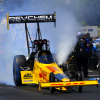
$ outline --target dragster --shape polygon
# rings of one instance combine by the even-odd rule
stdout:
[[[98,80],[90,80],[84,81],[82,80],[82,76],[81,72],[77,72],[76,77],[76,81],[70,81],[69,77],[64,73],[62,69],[58,67],[57,63],[55,62],[52,54],[50,50],[49,41],[46,39],[42,39],[42,37],[40,29],[39,23],[48,22],[54,22],[54,26],[56,26],[56,12],[52,13],[54,14],[35,15],[31,15],[13,16],[9,16],[9,13],[7,13],[7,29],[9,29],[9,24],[21,23],[25,23],[25,28],[27,44],[28,52],[28,59],[26,59],[26,56],[22,55],[15,55],[13,61],[13,76],[14,82],[16,86],[22,86],[28,84],[38,84],[39,88],[40,91],[42,87],[43,88],[49,88],[50,92],[53,93],[56,89],[61,90],[69,90],[74,86],[78,87],[77,88],[77,91],[80,92],[82,91],[82,86],[93,85],[97,85],[98,87]],[[28,30],[27,23],[37,23],[37,31],[35,40],[33,42],[32,40]],[[30,39],[32,46],[30,47],[29,43],[28,39]]]

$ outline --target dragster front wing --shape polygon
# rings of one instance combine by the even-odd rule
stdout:
[[[98,80],[88,80],[84,81],[77,81],[63,82],[55,82],[43,83],[39,83],[39,90],[41,90],[41,88],[45,88],[54,87],[61,87],[74,86],[84,86],[93,85],[97,85],[98,87]]]

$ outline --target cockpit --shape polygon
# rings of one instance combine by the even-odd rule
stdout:
[[[39,52],[38,57],[39,62],[45,64],[47,64],[54,63],[54,59],[50,51],[46,50],[42,50],[44,51]]]
[[[39,62],[45,64],[49,64],[54,62],[54,60],[52,56],[53,55],[41,55],[39,58]]]

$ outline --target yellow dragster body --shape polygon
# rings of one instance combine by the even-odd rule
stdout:
[[[50,64],[45,64],[38,62],[40,61],[34,60],[34,64],[33,69],[32,71],[21,71],[21,76],[22,84],[29,84],[36,83],[34,84],[45,83],[49,83],[50,73],[52,72],[56,75],[61,75],[59,74],[64,75],[66,75],[64,73],[58,66],[55,62]],[[60,81],[69,82],[70,80],[67,76],[61,79],[58,80]],[[66,90],[65,88],[64,90]]]
[[[98,85],[98,81],[97,80],[87,81],[70,81],[70,80],[65,74],[62,69],[58,67],[58,66],[55,62],[48,64],[40,63],[38,59],[39,58],[35,58],[34,63],[33,70],[27,71],[23,71],[19,72],[21,73],[21,78],[22,84],[31,84],[36,83],[34,84],[39,84],[39,89],[44,88],[54,87],[59,90],[65,90],[69,89],[66,87],[79,86],[94,85]],[[55,82],[50,82],[50,73],[54,73],[55,78]]]
[[[21,71],[21,74],[22,84],[30,83],[34,83],[38,84],[40,81],[40,83],[43,82],[49,82],[49,76],[52,71],[54,74],[63,74],[63,71],[58,67],[56,63],[48,64],[44,64],[40,63],[36,60],[34,60],[34,66],[32,71]],[[68,81],[70,80],[66,78],[66,81]],[[31,76],[25,77],[26,74],[26,76],[29,75]]]
[[[54,88],[62,90],[66,90],[73,86],[79,86],[78,90],[80,93],[82,89],[81,86],[88,85],[98,85],[98,81],[97,80],[91,81],[82,81],[82,75],[78,73],[77,74],[77,81],[75,81],[71,82],[69,78],[67,76],[58,66],[54,60],[51,51],[50,53],[49,41],[45,40],[47,39],[42,39],[42,36],[40,31],[39,22],[54,22],[54,26],[56,26],[56,12],[52,13],[54,14],[47,14],[37,15],[33,15],[9,16],[9,13],[7,13],[7,29],[9,29],[9,24],[21,23],[25,23],[25,30],[27,43],[28,53],[29,59],[28,57],[27,61],[24,55],[18,55],[14,56],[13,63],[13,74],[14,82],[16,86],[20,86],[24,84],[39,84],[39,89],[44,88],[50,88],[51,93],[52,93],[54,92]],[[28,30],[27,23],[37,23],[37,29],[36,38],[33,42],[32,40]],[[32,47],[29,46],[29,38],[32,44]],[[32,48],[31,53],[30,55],[30,48]]]

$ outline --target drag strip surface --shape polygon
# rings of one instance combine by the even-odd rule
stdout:
[[[2,84],[0,84],[0,100],[100,100],[100,85],[97,89],[97,86],[84,86],[83,89],[81,93],[79,93],[75,90],[77,90],[75,86],[71,91],[55,91],[55,93],[53,94],[50,93],[49,89],[41,89],[41,91],[39,91],[38,86],[33,85],[21,86],[13,86]],[[92,75],[92,73],[88,73],[91,75]],[[83,79],[86,80],[88,79]]]
[[[20,87],[16,86],[18,87],[14,86],[9,86],[2,84],[0,84],[0,100],[67,100],[65,99],[70,100],[81,100],[79,99],[84,100],[100,100],[100,87],[97,88],[96,86],[84,86],[83,89],[82,93],[78,93],[76,90],[76,87],[72,88],[74,89],[70,91],[61,92],[63,91],[55,91],[55,93],[53,94],[50,93],[48,89],[41,89],[43,90],[39,91],[38,87],[34,86],[36,87],[32,86],[24,86]]]

